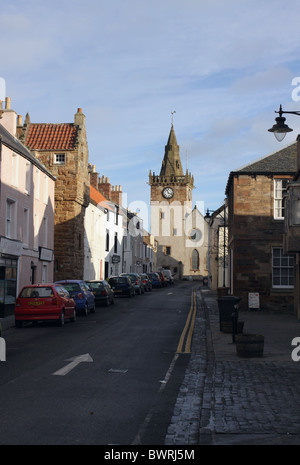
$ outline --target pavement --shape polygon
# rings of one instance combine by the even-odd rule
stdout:
[[[197,313],[192,344],[192,354],[177,400],[165,440],[165,445],[300,445],[300,322],[294,315],[269,313],[261,311],[239,311],[239,321],[244,321],[243,333],[264,335],[263,357],[239,357],[232,334],[220,332],[217,293],[206,288],[197,286]],[[299,337],[299,349],[291,343],[295,337]],[[293,352],[295,360],[291,357]]]

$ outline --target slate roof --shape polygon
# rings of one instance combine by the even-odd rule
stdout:
[[[5,128],[1,123],[0,126],[0,132],[1,142],[15,153],[17,153],[28,160],[40,169],[51,178],[56,181],[56,179],[53,175],[23,144],[8,131]]]
[[[289,175],[295,175],[297,171],[296,165],[297,153],[297,142],[296,142],[276,152],[269,155],[263,157],[253,162],[248,164],[237,170],[230,172],[225,192],[227,195],[229,190],[232,179],[234,175],[264,175],[278,175],[282,174]]]
[[[37,123],[30,123],[25,142],[26,146],[30,147],[30,149],[43,150],[72,150],[76,148],[79,128],[72,123],[51,124]]]

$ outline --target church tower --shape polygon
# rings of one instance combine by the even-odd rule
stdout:
[[[184,174],[174,128],[172,124],[167,144],[165,147],[165,152],[159,176],[156,175],[150,171],[149,176],[149,183],[151,187],[151,203],[156,201],[179,202],[183,206],[186,201],[191,207],[192,203],[192,190],[194,186],[194,179],[188,171]]]
[[[203,267],[205,260],[201,260],[202,252],[200,248],[202,247],[205,233],[205,226],[203,216],[196,208],[192,209],[192,191],[194,187],[194,178],[188,170],[184,173],[181,161],[179,147],[177,143],[174,127],[172,123],[159,176],[149,171],[149,184],[151,188],[151,233],[157,242],[157,268],[169,268],[177,280],[189,276],[202,276],[206,273]]]

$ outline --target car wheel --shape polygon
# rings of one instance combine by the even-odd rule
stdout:
[[[76,320],[76,315],[77,317],[76,312],[76,310],[74,309],[73,317],[71,318],[71,322],[75,322]]]
[[[115,304],[114,297],[112,297],[111,302],[111,304]]]
[[[23,326],[23,321],[19,320],[16,320],[15,323],[16,328],[22,328]]]
[[[64,327],[65,320],[64,315],[65,317],[64,312],[64,310],[62,310],[60,317],[58,321],[58,326],[62,327],[63,325]]]

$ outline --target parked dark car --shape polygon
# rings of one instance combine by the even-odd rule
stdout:
[[[114,304],[114,292],[111,287],[106,280],[87,280],[86,282],[90,288],[95,297],[95,302],[96,306],[99,305],[103,305],[107,306],[110,304]]]
[[[135,291],[135,293],[140,295],[144,293],[145,292],[144,287],[139,274],[137,273],[123,273],[119,276],[126,276],[132,281]]]
[[[113,276],[109,278],[108,282],[112,289],[115,295],[115,296],[119,296],[126,295],[129,297],[133,297],[135,294],[135,290],[133,285],[130,279],[126,276]]]
[[[143,274],[140,274],[141,279],[144,286],[145,291],[150,291],[152,290],[152,286],[151,281],[149,277],[146,273],[141,273]]]
[[[82,313],[86,316],[90,310],[93,314],[95,311],[95,298],[89,287],[84,280],[62,280],[55,283],[56,284],[61,284],[69,292],[70,296],[74,299],[76,306],[76,312]]]
[[[23,327],[23,322],[37,322],[43,320],[56,320],[59,326],[63,326],[66,318],[76,322],[76,314],[75,303],[67,291],[63,286],[54,284],[30,285],[23,287],[16,300],[15,307],[15,324],[17,328]]]
[[[161,288],[162,286],[161,279],[158,273],[154,272],[149,272],[151,273],[147,273],[151,281],[152,287],[153,288]]]

